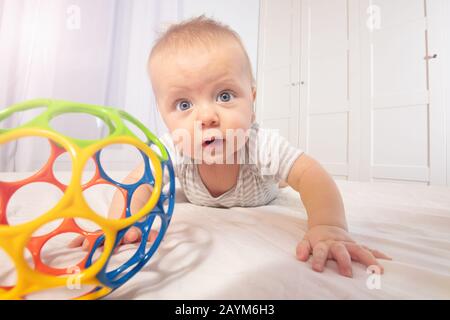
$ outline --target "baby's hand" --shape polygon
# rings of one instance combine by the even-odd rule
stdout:
[[[114,253],[116,252],[120,245],[136,243],[141,241],[142,235],[140,229],[135,227],[131,227],[124,235]],[[87,238],[81,235],[80,235],[69,243],[68,247],[71,248],[82,247],[83,250],[88,251],[90,248],[90,244]],[[148,237],[147,242],[154,242],[158,235],[158,232],[155,230],[150,230],[150,233]]]
[[[152,193],[152,187],[148,185],[144,185],[144,188],[138,188],[134,194],[130,206],[130,210],[131,214],[137,213],[147,202]],[[117,190],[114,194],[108,213],[108,217],[116,219],[121,218],[123,213],[122,211],[124,203],[123,195]],[[115,253],[121,244],[130,244],[140,242],[142,235],[140,229],[136,227],[131,227],[125,234],[121,240],[115,251]],[[122,184],[133,184],[139,181],[145,172],[145,167],[144,163],[142,163],[135,169],[123,180]],[[83,236],[79,236],[71,241],[68,248],[82,247],[83,250],[91,250],[91,245],[88,239]],[[154,230],[150,230],[147,242],[154,242],[157,237],[158,232]],[[95,242],[96,238],[92,241]]]
[[[366,266],[376,265],[380,268],[380,272],[383,273],[384,269],[378,262],[376,258],[391,260],[388,256],[376,250],[373,250],[358,244],[352,239],[347,231],[339,227],[323,225],[318,225],[309,229],[302,240],[297,246],[296,251],[296,255],[298,259],[305,262],[308,261],[310,255],[312,252],[312,267],[314,271],[322,272],[328,259],[334,259],[337,263],[340,274],[348,277],[352,277],[352,271],[351,260],[359,262]]]

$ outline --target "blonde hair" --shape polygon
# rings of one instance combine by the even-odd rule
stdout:
[[[253,74],[251,62],[246,50],[238,33],[233,30],[228,26],[222,23],[202,15],[197,17],[174,24],[170,25],[168,29],[159,34],[149,55],[148,62],[150,64],[151,59],[159,53],[167,50],[171,52],[179,52],[180,49],[190,48],[202,45],[208,48],[219,45],[218,39],[228,38],[237,42],[241,48],[246,60],[246,62],[252,83],[253,86],[255,82]]]

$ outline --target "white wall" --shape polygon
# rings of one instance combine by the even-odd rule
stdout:
[[[119,1],[119,5],[116,11],[120,16],[122,26],[116,27],[115,33],[121,32],[120,39],[116,39],[114,50],[120,52],[113,57],[112,79],[107,93],[108,99],[108,104],[120,106],[124,105],[132,114],[140,119],[157,135],[162,135],[167,129],[158,113],[154,115],[146,111],[145,103],[156,112],[154,97],[150,87],[145,68],[146,60],[156,33],[164,29],[169,25],[178,21],[202,15],[214,18],[228,25],[240,35],[249,55],[253,67],[253,71],[256,76],[258,41],[259,0],[249,0],[242,3],[235,0],[228,1],[184,0],[133,0],[132,12],[127,13],[129,5]],[[245,19],[242,19],[242,12],[246,12]]]
[[[182,14],[183,19],[189,18],[205,14],[206,16],[214,18],[228,25],[240,35],[250,58],[255,78],[257,70],[258,40],[259,10],[259,0],[230,0],[226,1],[196,0],[181,0]]]
[[[157,135],[163,134],[166,129],[157,111],[146,69],[147,58],[156,35],[165,25],[187,18],[203,14],[218,19],[240,33],[256,73],[259,6],[259,0],[236,1],[150,0],[48,0],[33,1],[27,0],[0,0],[0,87],[0,108],[26,100],[44,97],[118,107],[127,111],[140,120]],[[17,149],[14,162],[4,155],[9,153],[0,148],[0,170],[26,171],[35,169],[30,161],[41,162],[37,158],[40,148],[37,144],[18,141],[11,152]],[[100,137],[105,129],[92,117],[87,117],[70,122],[72,137]],[[79,28],[69,28],[67,23],[71,18],[70,7],[75,7],[79,12]],[[126,160],[126,155],[117,151],[116,161],[119,169]],[[67,120],[58,119],[55,129],[66,128]],[[18,125],[21,117],[17,116],[7,121],[13,127]]]
[[[445,21],[445,25],[443,26],[444,32],[444,42],[446,45],[444,49],[445,59],[443,64],[444,76],[444,84],[443,88],[446,114],[446,124],[447,136],[446,141],[447,149],[446,153],[447,159],[447,164],[446,168],[447,174],[447,185],[450,186],[450,72],[447,70],[450,70],[450,2],[445,0],[445,6],[443,12],[443,21]]]
[[[256,73],[258,41],[259,0],[250,0],[240,4],[237,0],[227,1],[183,0],[135,0],[128,2],[118,1],[114,14],[119,25],[115,24],[113,32],[112,53],[110,67],[108,71],[109,79],[105,104],[122,107],[129,111],[158,135],[162,135],[167,129],[156,110],[154,98],[146,72],[146,66],[147,58],[156,34],[172,23],[203,14],[216,19],[228,25],[239,33],[247,50],[253,66],[254,73]],[[102,18],[106,13],[99,13],[97,17]],[[242,18],[241,12],[246,12],[245,20]],[[156,114],[149,112],[151,108]]]

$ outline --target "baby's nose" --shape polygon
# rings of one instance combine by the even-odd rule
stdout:
[[[213,108],[203,108],[199,110],[199,113],[198,118],[201,123],[202,128],[203,127],[207,127],[216,126],[219,124],[219,118],[217,114]]]

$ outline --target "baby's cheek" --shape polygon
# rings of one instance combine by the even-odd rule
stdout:
[[[188,130],[184,128],[180,127],[179,127],[172,131],[171,132],[172,138],[177,149],[182,152],[182,154],[187,156],[192,154],[192,150],[194,143],[194,135]]]
[[[239,128],[243,128],[245,129],[249,127],[252,121],[252,117],[253,111],[252,107],[247,105],[231,111],[230,112],[227,116],[229,124],[230,127]]]

